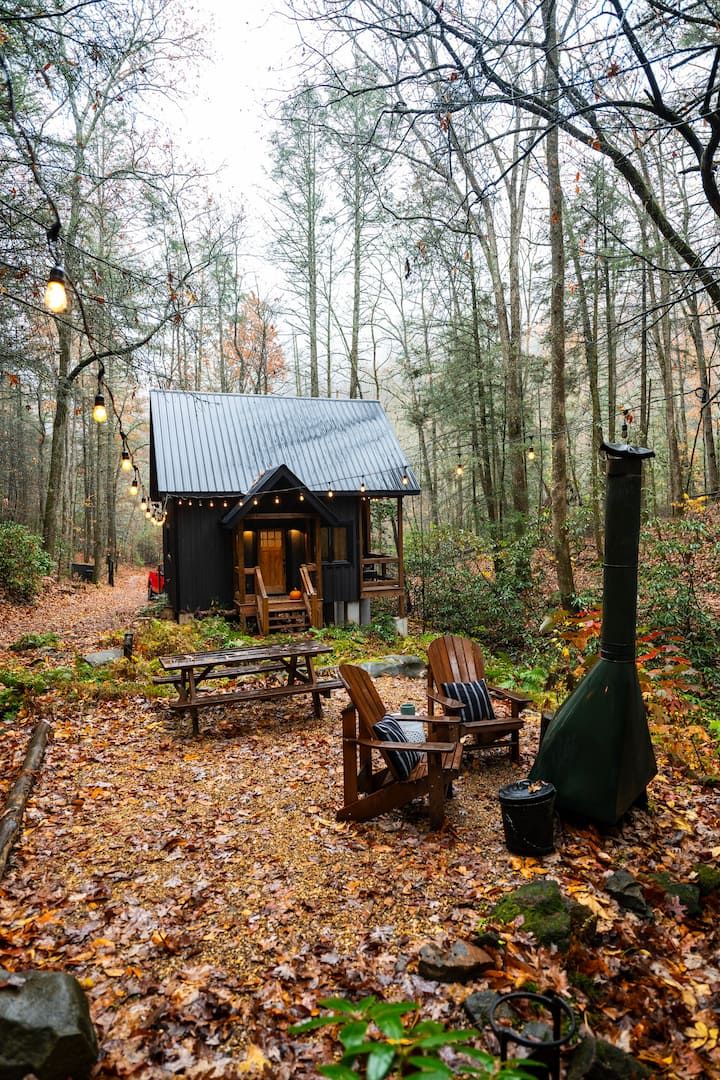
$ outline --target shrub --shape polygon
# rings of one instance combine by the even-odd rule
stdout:
[[[421,1078],[479,1077],[488,1080],[531,1080],[537,1073],[528,1071],[517,1061],[502,1062],[475,1044],[481,1033],[474,1028],[451,1030],[443,1022],[418,1019],[418,1006],[413,1002],[384,1002],[370,996],[355,1004],[343,998],[325,999],[319,1003],[328,1011],[324,1014],[289,1028],[291,1034],[303,1034],[327,1027],[335,1029],[337,1041],[341,1046],[339,1059],[333,1064],[319,1066],[318,1071],[321,1075],[339,1080],[353,1080],[403,1076]]]
[[[409,533],[406,548],[406,563],[410,597],[413,608],[435,630],[479,638],[487,648],[513,648],[524,644],[535,598],[530,561],[534,538],[530,533],[491,555],[484,551],[480,539],[473,534],[444,527],[434,527],[423,534],[413,530]]]
[[[38,594],[41,577],[51,572],[53,564],[50,558],[43,549],[41,538],[22,525],[12,522],[0,523],[0,586],[11,600],[19,602],[29,602]]]
[[[201,646],[198,624],[195,620],[184,624],[180,624],[167,620],[151,619],[138,630],[135,643],[138,653],[150,659],[163,655],[199,651]]]
[[[717,571],[720,554],[720,545],[708,524],[701,517],[689,516],[671,523],[664,523],[664,535],[649,540],[643,546],[640,580],[638,614],[640,624],[648,629],[664,631],[678,636],[685,652],[710,682],[717,683],[720,679],[718,668],[717,641],[720,630],[720,620],[714,612],[711,597],[720,593],[720,576]]]
[[[10,645],[10,650],[17,652],[27,651],[45,648],[56,649],[60,643],[58,636],[54,632],[34,633],[31,632],[23,635]]]

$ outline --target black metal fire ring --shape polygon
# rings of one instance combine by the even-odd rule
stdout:
[[[516,991],[500,996],[490,1009],[489,1016],[489,1023],[498,1040],[509,1040],[529,1049],[541,1048],[550,1049],[558,1049],[573,1038],[577,1029],[577,1022],[574,1012],[567,1002],[557,995],[547,995],[531,992]],[[561,1037],[541,1041],[537,1039],[530,1039],[522,1035],[513,1028],[498,1023],[495,1018],[496,1008],[509,1003],[514,1000],[534,1001],[544,1006],[547,1010],[552,1012],[554,1004],[559,1007],[560,1012],[564,1012],[570,1023],[570,1031]]]

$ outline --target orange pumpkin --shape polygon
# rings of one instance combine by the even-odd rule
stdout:
[[[302,594],[300,590],[294,587],[289,593],[289,597],[294,600],[302,599]]]

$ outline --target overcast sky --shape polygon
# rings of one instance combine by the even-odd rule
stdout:
[[[209,59],[199,65],[197,92],[188,94],[183,103],[182,116],[173,119],[173,127],[177,126],[177,137],[195,160],[211,171],[223,167],[220,190],[245,207],[248,215],[248,243],[251,261],[253,252],[259,256],[262,243],[261,224],[268,185],[270,116],[275,105],[294,83],[297,56],[293,53],[298,40],[297,29],[283,12],[284,0],[195,0],[194,14],[200,13],[200,23],[205,25],[208,42]],[[257,270],[264,280],[265,271],[258,265]]]

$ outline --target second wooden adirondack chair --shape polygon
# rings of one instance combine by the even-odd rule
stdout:
[[[514,763],[520,762],[519,735],[524,723],[519,714],[530,703],[530,699],[500,688],[487,687],[494,718],[487,719],[480,716],[483,710],[480,706],[471,719],[472,698],[482,698],[482,688],[475,688],[462,696],[470,696],[471,706],[442,690],[451,684],[471,686],[485,680],[485,667],[481,649],[477,644],[468,639],[453,635],[445,635],[434,640],[428,648],[428,711],[432,716],[435,704],[441,705],[444,713],[458,717],[461,723],[461,736],[471,735],[473,740],[466,748],[487,748],[497,746],[507,746]]]
[[[439,828],[444,818],[444,805],[453,779],[458,775],[462,754],[457,720],[446,717],[412,717],[405,720],[425,720],[429,726],[429,741],[420,743],[391,741],[379,738],[373,727],[389,715],[370,676],[364,669],[351,665],[340,665],[339,674],[352,701],[342,712],[343,742],[344,806],[337,812],[337,819],[363,821],[400,807],[421,796],[428,796],[431,828]],[[377,770],[372,751],[376,751],[384,764]]]

